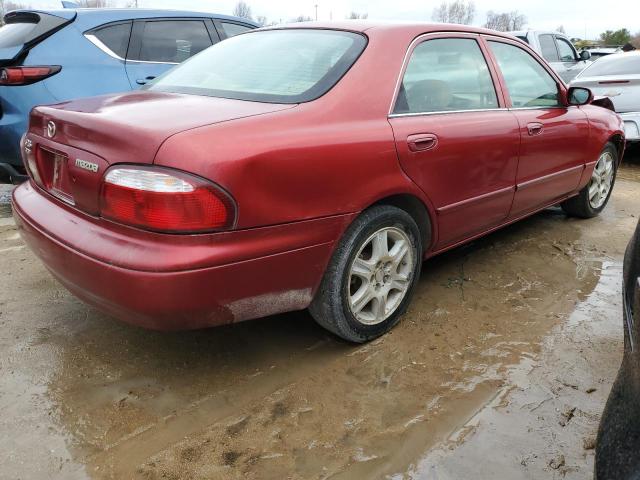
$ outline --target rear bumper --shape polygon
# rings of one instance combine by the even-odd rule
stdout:
[[[625,135],[627,141],[640,141],[640,112],[621,113],[620,115],[624,121]]]
[[[349,222],[351,216],[341,216],[281,226],[218,234],[183,236],[143,233],[156,239],[156,244],[148,243],[142,259],[139,254],[139,232],[133,228],[130,240],[120,234],[116,235],[108,223],[71,211],[38,191],[28,182],[15,189],[13,196],[15,220],[25,241],[57,279],[76,296],[123,321],[148,328],[162,330],[178,330],[208,327],[306,308],[312,299],[333,249],[334,243]],[[111,261],[100,257],[114,248],[114,241],[120,254]],[[247,243],[253,245],[254,257],[248,258]],[[207,248],[206,261],[199,252],[204,244]],[[75,223],[79,230],[64,227]]]

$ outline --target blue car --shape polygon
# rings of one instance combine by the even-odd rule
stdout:
[[[71,99],[136,89],[177,64],[215,43],[258,26],[249,20],[229,16],[181,11],[134,9],[72,9],[58,10],[17,10],[4,15],[5,24],[0,30],[0,181],[19,182],[26,178],[20,154],[19,142],[26,129],[30,110],[36,105],[57,103]]]

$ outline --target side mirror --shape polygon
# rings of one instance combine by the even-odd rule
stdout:
[[[570,87],[567,94],[568,101],[569,105],[577,106],[590,104],[593,100],[594,96],[590,89],[581,87]]]
[[[587,50],[582,50],[580,53],[580,58],[582,61],[586,61],[590,59],[591,59],[591,53]]]

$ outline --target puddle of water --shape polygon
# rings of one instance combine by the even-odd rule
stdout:
[[[592,392],[603,383],[603,378],[608,378],[608,385],[612,382],[621,356],[621,316],[619,298],[621,289],[622,263],[604,260],[602,264],[600,278],[595,289],[543,342],[543,350],[537,358],[524,357],[517,365],[509,367],[506,382],[498,395],[460,428],[431,450],[404,473],[393,474],[390,478],[420,480],[457,480],[461,478],[487,478],[521,480],[549,475],[551,460],[562,457],[564,465],[556,469],[563,478],[578,480],[588,477],[593,470],[593,457],[584,452],[582,439],[594,436],[599,420],[599,416],[608,387],[595,397]],[[584,356],[585,347],[598,353],[591,358]],[[572,416],[563,418],[562,413],[570,410]],[[602,376],[603,365],[607,366],[609,373]],[[550,420],[546,424],[539,420],[545,417]]]

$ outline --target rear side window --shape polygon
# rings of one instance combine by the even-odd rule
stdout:
[[[540,35],[539,38],[541,49],[542,57],[546,60],[550,62],[555,62],[559,61],[559,58],[554,39],[553,35],[546,34],[544,35]]]
[[[126,57],[131,31],[132,25],[131,21],[126,23],[116,24],[103,27],[92,32],[90,32],[118,57],[122,58]]]
[[[228,38],[248,31],[252,29],[250,27],[242,25],[232,23],[222,22],[222,27]]]
[[[533,56],[524,50],[513,45],[493,41],[489,41],[489,45],[495,56],[501,70],[514,108],[541,107],[552,107],[560,105],[558,87],[553,77],[535,60]]]
[[[472,39],[449,38],[429,40],[422,43],[415,48],[407,66],[394,111],[394,113],[421,113],[498,108],[498,103],[495,88],[485,59],[476,41]]]
[[[580,77],[614,75],[640,75],[640,55],[626,53],[613,56],[604,56],[586,68],[580,75]]]
[[[574,51],[567,41],[561,38],[556,38],[561,61],[568,62],[575,61],[576,59]]]
[[[165,63],[180,63],[212,45],[205,23],[198,20],[185,20],[183,21],[158,21],[146,22],[142,33],[140,55],[136,60]]]

